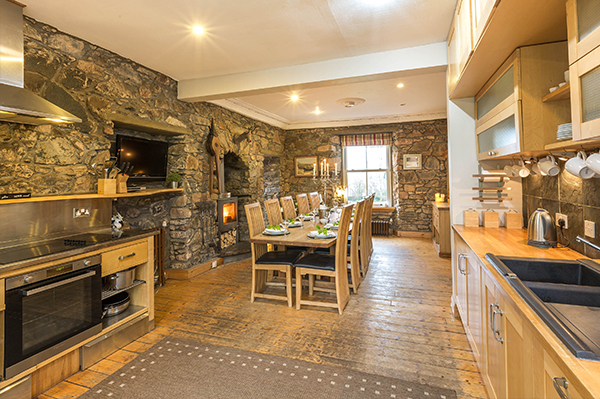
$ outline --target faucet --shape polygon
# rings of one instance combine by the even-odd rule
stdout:
[[[600,246],[597,245],[591,242],[580,236],[577,236],[576,239],[577,242],[582,242],[586,244],[599,251],[600,251]]]

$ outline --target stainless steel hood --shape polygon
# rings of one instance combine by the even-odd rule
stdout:
[[[22,10],[24,6],[16,2],[5,0],[0,0],[0,120],[10,122],[36,125],[47,124],[57,124],[81,122],[81,119],[39,96],[25,89],[24,84],[23,27],[23,14]]]

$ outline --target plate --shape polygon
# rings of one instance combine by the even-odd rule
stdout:
[[[288,229],[289,228],[301,227],[303,225],[299,222],[293,222],[295,223],[291,223],[288,225]]]
[[[306,235],[310,238],[314,238],[327,239],[334,238],[338,235],[334,232],[329,231],[327,235],[322,235],[318,234],[318,231],[312,231]]]
[[[263,231],[264,236],[265,235],[273,236],[277,236],[289,234],[289,231],[281,230],[277,230],[267,229]]]
[[[304,219],[304,221],[312,221],[312,217],[308,216],[305,216]]]

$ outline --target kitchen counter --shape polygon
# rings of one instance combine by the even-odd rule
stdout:
[[[574,377],[596,397],[600,397],[600,362],[579,359],[574,356],[569,350],[513,288],[485,257],[486,252],[501,256],[524,257],[569,260],[587,258],[579,253],[567,248],[540,248],[527,245],[527,231],[523,229],[490,228],[476,227],[471,228],[453,224],[453,229],[467,244],[514,303],[523,316],[530,321],[536,331],[541,337],[546,349],[556,354],[559,358],[572,372]]]
[[[0,276],[10,275],[12,271],[17,271],[25,268],[59,260],[64,260],[64,262],[69,262],[71,258],[81,256],[83,253],[92,256],[101,252],[106,248],[127,243],[152,236],[159,234],[157,230],[140,230],[124,229],[121,237],[91,245],[80,247],[76,246],[72,249],[44,256],[39,256],[22,261],[8,263],[0,265]],[[111,228],[96,230],[86,232],[86,233],[105,234],[111,234]],[[18,249],[18,246],[8,248],[12,250]],[[0,256],[2,256],[2,250],[8,250],[4,248],[0,250]],[[70,238],[72,234],[63,237]],[[62,237],[54,237],[59,240]]]

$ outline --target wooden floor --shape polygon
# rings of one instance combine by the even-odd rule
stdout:
[[[156,329],[133,344],[92,367],[94,374],[84,375],[90,371],[81,372],[48,391],[41,398],[77,397],[78,395],[63,396],[64,388],[84,392],[117,365],[102,362],[129,362],[139,352],[166,334],[210,343],[330,365],[337,365],[361,371],[454,389],[460,398],[486,398],[484,387],[460,321],[453,318],[450,308],[451,284],[451,265],[449,259],[438,258],[429,239],[375,237],[373,257],[369,271],[357,294],[353,294],[342,317],[335,311],[322,308],[303,308],[299,312],[282,302],[258,299],[255,303],[250,303],[250,260],[225,265],[188,281],[169,280],[156,296]]]

